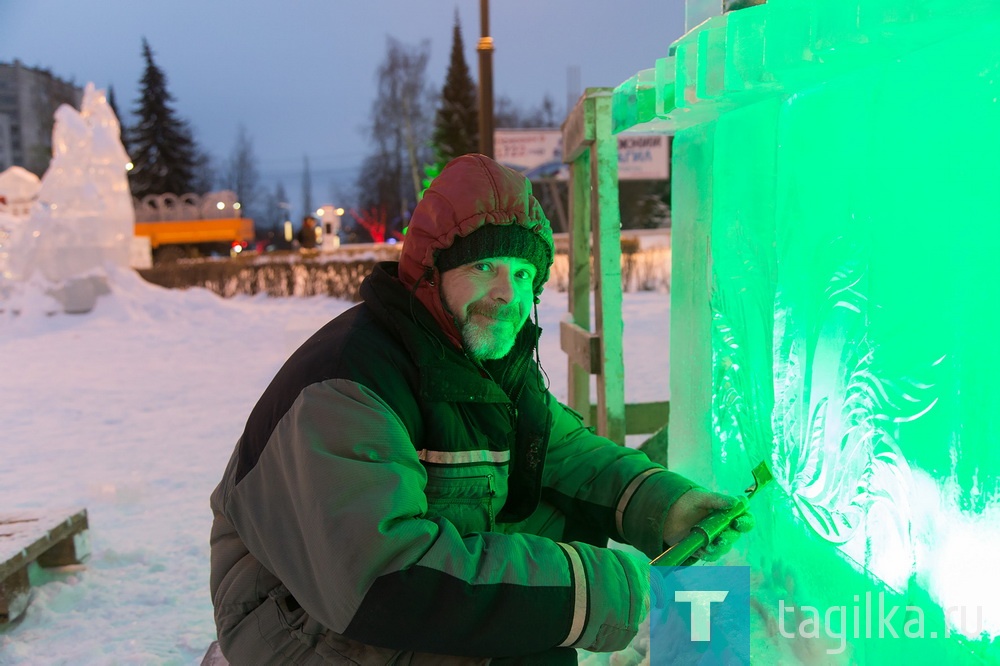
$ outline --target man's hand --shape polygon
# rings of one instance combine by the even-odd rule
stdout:
[[[729,496],[696,488],[685,492],[669,509],[663,531],[663,540],[669,546],[673,546],[688,535],[692,527],[716,510],[732,508],[737,500]],[[695,553],[696,558],[711,561],[717,560],[729,550],[741,534],[751,530],[755,522],[751,514],[743,513],[732,521],[712,542]]]

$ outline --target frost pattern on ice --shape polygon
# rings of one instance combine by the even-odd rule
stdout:
[[[892,377],[878,365],[879,342],[871,338],[869,289],[866,262],[857,249],[841,239],[828,248],[835,261],[822,298],[815,304],[790,303],[780,286],[775,295],[774,385],[775,389],[773,473],[791,498],[802,519],[820,536],[831,542],[860,567],[871,572],[897,591],[904,590],[915,566],[915,546],[910,532],[914,514],[910,501],[914,484],[909,464],[895,437],[896,424],[920,418],[937,404],[937,388],[932,375],[943,359],[926,366],[923,378]]]

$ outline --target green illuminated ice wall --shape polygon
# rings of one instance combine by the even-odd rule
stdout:
[[[673,132],[673,241],[670,465],[731,492],[748,484],[750,467],[769,459],[777,482],[755,502],[759,525],[747,548],[754,575],[754,650],[761,663],[1000,663],[1000,75],[1000,10],[999,3],[955,0],[774,0],[712,17],[672,44],[669,54],[615,89],[614,129]]]

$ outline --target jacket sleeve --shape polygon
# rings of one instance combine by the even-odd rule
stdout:
[[[543,480],[546,496],[564,512],[586,522],[613,540],[632,545],[652,559],[665,550],[662,535],[668,509],[684,493],[696,486],[693,482],[654,463],[641,451],[624,447],[597,435],[583,424],[579,416],[546,392],[552,424]]]
[[[625,553],[522,534],[479,533],[462,535],[448,520],[427,517],[426,475],[402,422],[382,399],[360,384],[338,378],[307,387],[279,422],[253,468],[227,492],[224,511],[251,553],[283,582],[302,608],[325,627],[353,639],[379,647],[465,656],[519,656],[562,646],[608,651],[627,647],[644,617],[649,582],[645,563]]]

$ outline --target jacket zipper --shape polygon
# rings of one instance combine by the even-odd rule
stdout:
[[[494,496],[495,498],[496,492],[493,483],[493,475],[491,474],[486,475],[488,491],[487,505],[488,511],[488,530],[493,531],[495,524],[495,519],[493,501]]]

